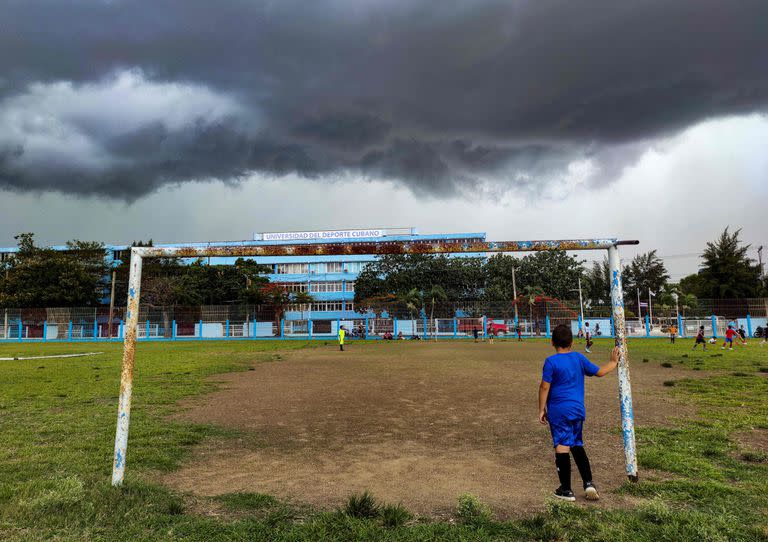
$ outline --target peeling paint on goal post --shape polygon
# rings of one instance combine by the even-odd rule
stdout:
[[[142,264],[143,258],[135,247],[131,252],[128,300],[127,305],[119,400],[113,464],[112,485],[117,486],[121,485],[124,478],[129,428],[136,341],[139,317],[139,306]]]
[[[625,335],[625,325],[620,263],[618,253],[618,245],[638,244],[638,241],[618,241],[612,238],[596,238],[592,239],[511,241],[488,242],[484,241],[396,241],[321,243],[271,245],[256,245],[248,243],[213,243],[203,247],[132,247],[129,284],[120,388],[113,466],[112,486],[121,486],[124,479],[130,415],[136,340],[138,329],[142,258],[164,257],[177,258],[208,257],[335,255],[435,254],[448,253],[491,253],[563,250],[571,251],[588,250],[607,250],[612,277],[611,294],[616,342],[621,351],[618,372],[626,469],[630,480],[637,481],[637,470],[632,399]]]
[[[608,250],[610,275],[611,279],[611,301],[614,326],[615,343],[619,350],[618,379],[622,426],[622,432],[627,476],[632,481],[637,481],[638,477],[632,395],[625,332],[625,319],[620,259],[617,246],[613,245]]]

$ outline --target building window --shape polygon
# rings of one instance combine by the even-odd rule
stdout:
[[[346,291],[349,292],[354,292],[355,290],[355,281],[349,281],[347,282],[346,283]]]
[[[310,286],[310,291],[314,293],[341,292],[342,290],[342,282],[313,282]]]
[[[360,273],[367,262],[345,262],[344,267],[345,271],[351,273]]]
[[[312,311],[324,312],[333,311],[339,311],[343,310],[343,301],[327,301],[325,302],[316,302],[312,303]]]
[[[308,274],[308,263],[285,263],[283,264],[277,264],[277,274]]]
[[[126,251],[124,250],[114,250],[113,253],[113,260],[118,261],[124,261]]]
[[[325,273],[342,273],[342,262],[322,262],[313,265],[313,271],[320,274]]]
[[[308,287],[307,283],[284,283],[283,285],[286,291],[294,293],[303,292],[308,292]]]
[[[351,301],[347,301],[345,304],[345,310],[348,311],[354,311],[354,303]]]
[[[4,262],[8,261],[13,257],[13,253],[9,252],[0,252],[0,262]]]
[[[308,312],[310,309],[310,305],[308,304],[290,304],[285,308],[289,312]]]

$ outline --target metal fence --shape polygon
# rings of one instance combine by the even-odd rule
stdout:
[[[280,317],[273,308],[234,305],[185,307],[141,307],[138,340],[271,339],[327,339],[336,337],[341,326],[345,327],[348,338],[393,339],[471,338],[477,330],[478,336],[515,337],[519,332],[522,337],[549,337],[552,329],[559,324],[569,325],[576,336],[588,328],[594,337],[614,337],[613,321],[604,307],[585,307],[583,320],[578,303],[568,302],[520,307],[516,319],[508,307],[478,316],[460,316],[467,312],[476,312],[478,307],[461,306],[450,310],[459,316],[445,317],[445,306],[440,317],[429,318],[424,314],[396,310],[351,318],[314,316],[301,318]],[[125,311],[122,307],[115,308],[110,316],[108,307],[66,308],[0,309],[0,341],[118,341],[123,339]],[[759,335],[768,327],[766,316],[768,300],[749,300],[719,301],[707,305],[725,308],[723,314],[688,315],[654,311],[653,320],[646,313],[642,317],[630,316],[625,320],[627,337],[642,338],[668,337],[674,327],[678,337],[694,337],[702,325],[707,336],[722,337],[729,324],[751,337]]]

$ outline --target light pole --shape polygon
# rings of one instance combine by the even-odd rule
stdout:
[[[652,329],[653,323],[652,302],[652,296],[654,295],[649,286],[648,291],[648,308],[650,324],[650,325]]]
[[[517,296],[516,284],[515,269],[513,265],[512,270],[512,286],[513,284],[514,309],[515,325],[519,325],[518,315]]]
[[[113,316],[114,312],[115,290],[115,285],[116,271],[113,269],[111,277],[111,288],[110,299],[109,314],[108,327],[107,338],[111,340],[112,334]]]
[[[583,325],[584,319],[583,300],[582,291],[582,287],[580,277],[578,279],[578,289],[572,289],[569,291],[578,291],[579,295],[580,314],[581,320],[581,325]]]

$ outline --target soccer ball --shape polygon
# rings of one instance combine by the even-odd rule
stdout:
[[[710,344],[714,344],[716,343],[716,339],[714,338],[710,338],[709,342]]]

